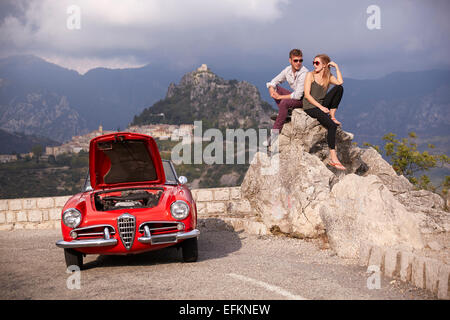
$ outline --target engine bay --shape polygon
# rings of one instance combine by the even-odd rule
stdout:
[[[163,192],[163,188],[156,188],[154,189],[137,189],[118,190],[110,192],[99,192],[94,195],[95,206],[98,211],[106,211],[122,209],[145,208],[151,208],[157,206]]]

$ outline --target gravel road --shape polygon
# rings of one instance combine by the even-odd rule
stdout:
[[[84,258],[85,268],[79,275],[79,288],[68,289],[67,281],[72,274],[67,273],[62,249],[56,247],[55,242],[61,238],[60,230],[21,230],[0,232],[0,299],[90,299],[168,299],[231,300],[328,299],[436,299],[425,291],[401,282],[382,277],[379,289],[368,290],[366,268],[356,265],[354,260],[341,259],[328,249],[321,250],[319,241],[307,241],[279,236],[255,236],[223,229],[211,230],[203,228],[199,239],[199,260],[195,263],[181,263],[181,251],[171,248],[139,255],[123,256],[107,256],[89,255]]]

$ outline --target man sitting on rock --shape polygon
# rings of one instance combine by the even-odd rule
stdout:
[[[266,84],[267,87],[271,96],[275,101],[279,109],[278,114],[273,127],[273,130],[277,129],[280,133],[286,120],[289,108],[298,108],[302,107],[302,99],[304,91],[304,82],[306,75],[309,71],[306,67],[302,66],[303,56],[301,49],[292,49],[289,54],[289,59],[290,65],[283,70],[270,82]],[[286,80],[294,92],[292,92],[279,85]]]

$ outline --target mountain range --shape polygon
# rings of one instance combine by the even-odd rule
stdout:
[[[150,114],[165,113],[167,123],[190,123],[194,120],[204,120],[212,125],[227,126],[249,126],[266,124],[267,113],[275,113],[273,100],[268,96],[265,84],[274,76],[263,70],[253,74],[246,71],[228,71],[224,73],[240,80],[225,80],[209,70],[197,79],[196,71],[186,73],[180,70],[173,70],[166,66],[148,65],[140,68],[124,69],[112,69],[98,68],[90,70],[84,75],[48,62],[35,56],[27,55],[0,59],[0,128],[7,131],[42,136],[61,142],[69,140],[72,136],[86,133],[95,129],[101,124],[107,130],[125,129],[130,123],[150,123],[158,120],[145,118]],[[375,80],[357,80],[344,77],[344,96],[337,116],[343,123],[343,129],[355,133],[355,141],[377,143],[385,133],[392,132],[405,137],[409,131],[414,131],[425,139],[434,139],[443,145],[448,145],[450,134],[450,117],[446,114],[450,108],[450,70],[430,70],[417,72],[395,72]],[[193,94],[194,101],[187,103]],[[254,104],[256,110],[250,110]]]

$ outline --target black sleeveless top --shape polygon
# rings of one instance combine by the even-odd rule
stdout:
[[[327,88],[324,87],[320,85],[314,80],[311,85],[310,95],[318,102],[323,105],[323,103],[325,96],[327,92]],[[305,110],[315,108],[317,107],[310,103],[306,97],[303,97],[303,109]]]

